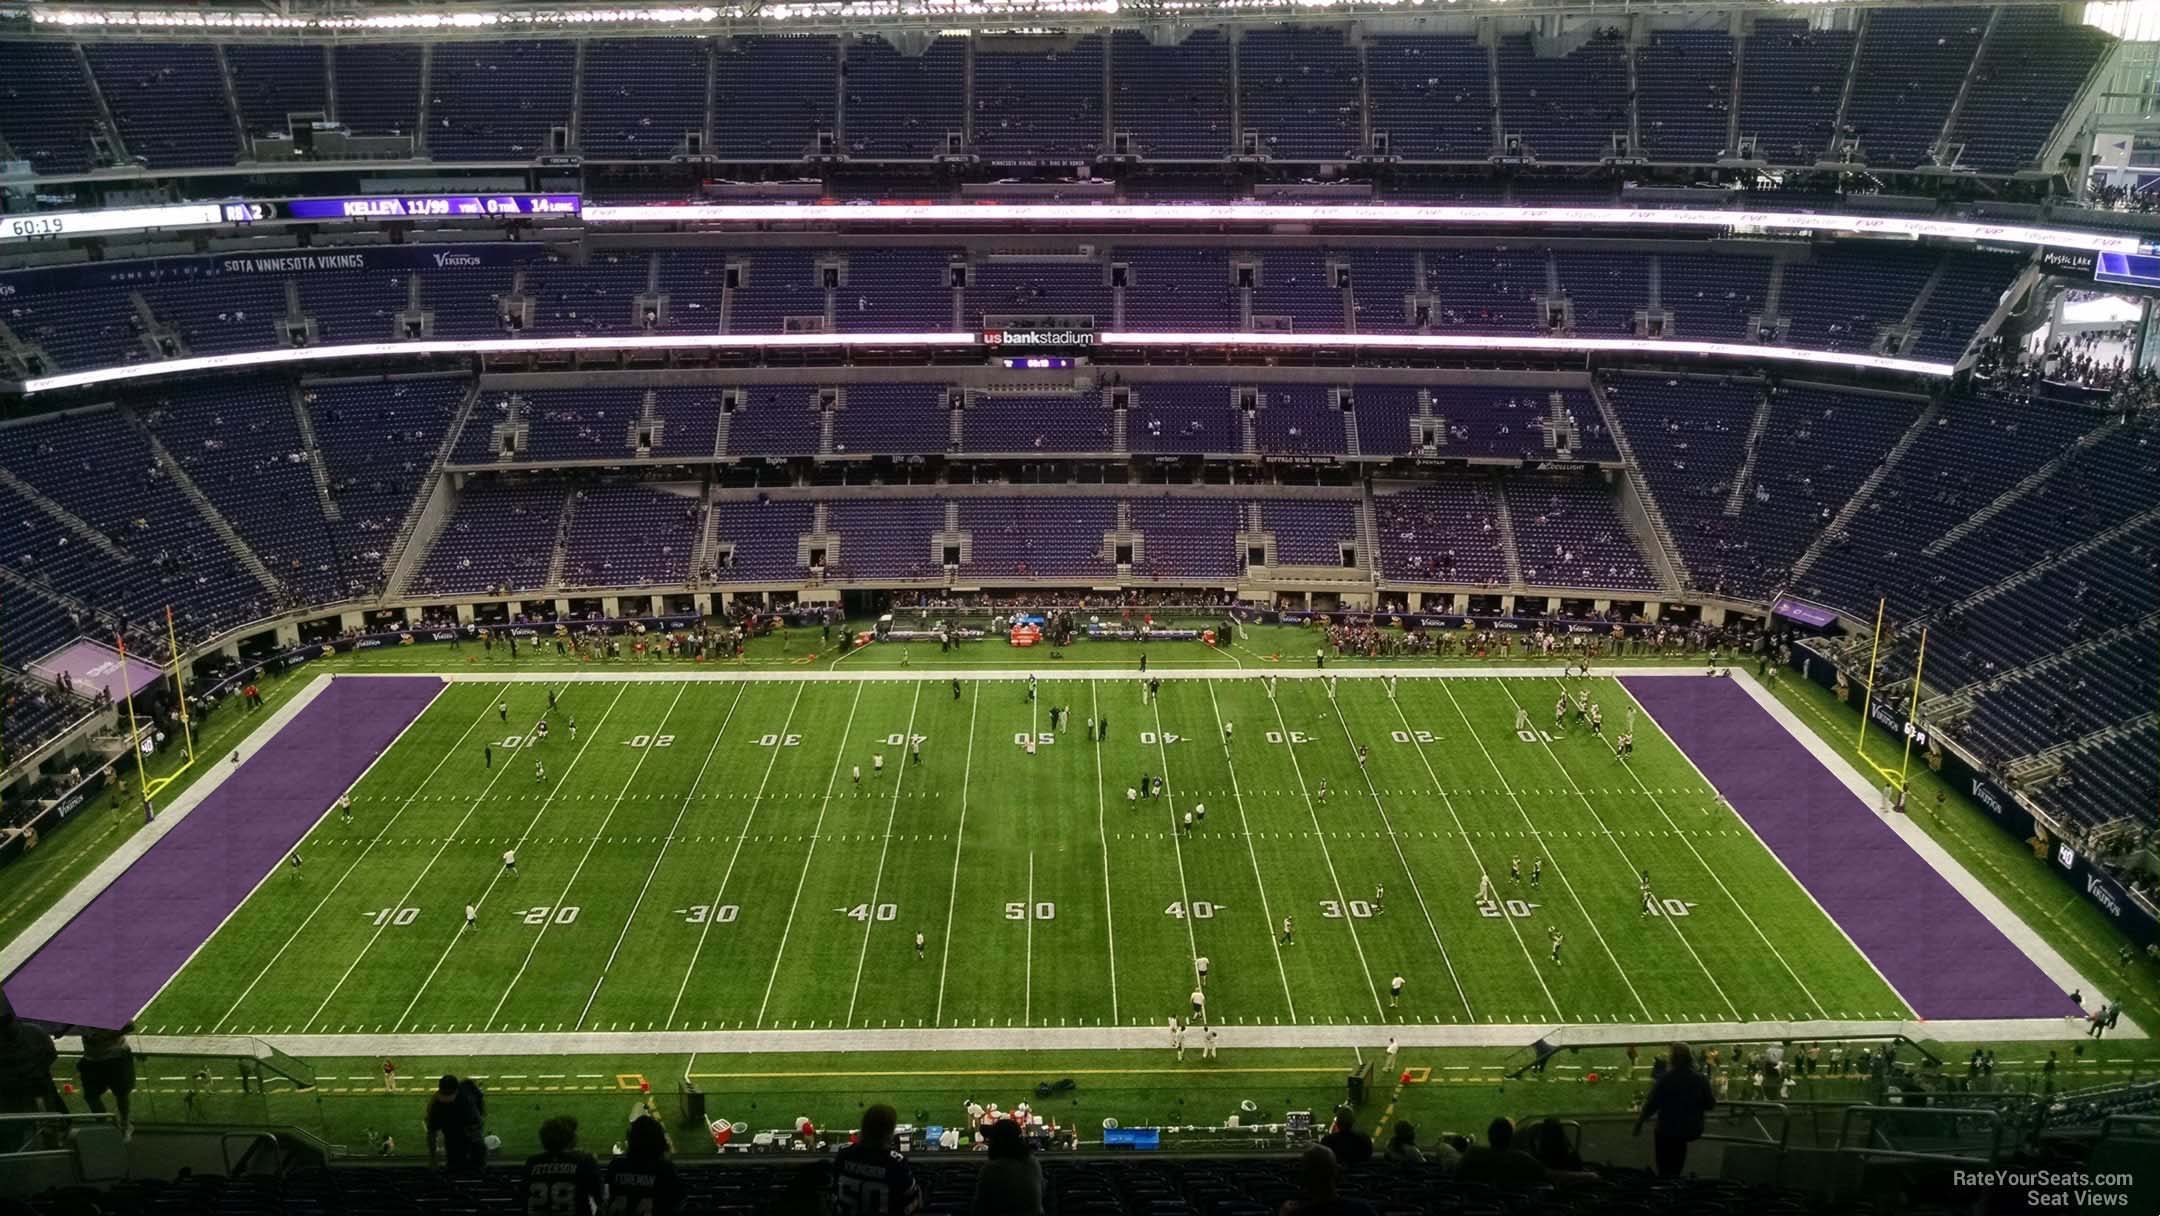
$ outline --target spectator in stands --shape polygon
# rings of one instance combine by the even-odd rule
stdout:
[[[608,1163],[606,1179],[607,1190],[618,1210],[649,1216],[678,1216],[684,1200],[684,1186],[671,1159],[668,1137],[658,1118],[644,1114],[629,1124],[624,1151]]]
[[[1555,1118],[1547,1118],[1532,1126],[1528,1136],[1531,1155],[1545,1168],[1550,1179],[1558,1185],[1577,1184],[1596,1181],[1598,1176],[1587,1170],[1563,1123]]]
[[[1345,1167],[1353,1167],[1370,1161],[1374,1154],[1372,1137],[1355,1129],[1353,1113],[1346,1107],[1337,1109],[1334,1122],[1328,1134],[1319,1142],[1331,1151],[1336,1162]]]
[[[1342,1166],[1333,1152],[1324,1143],[1305,1150],[1299,1161],[1298,1197],[1286,1201],[1279,1210],[1279,1216],[1376,1216],[1374,1209],[1363,1201],[1343,1198],[1338,1191]]]
[[[528,1212],[550,1216],[596,1216],[606,1195],[600,1169],[593,1155],[576,1149],[578,1124],[574,1118],[559,1116],[543,1121],[538,1133],[543,1152],[527,1158],[524,1190],[528,1198]]]
[[[1508,1188],[1529,1188],[1545,1185],[1548,1180],[1546,1169],[1533,1157],[1515,1146],[1515,1128],[1512,1120],[1498,1116],[1487,1127],[1487,1145],[1471,1148],[1463,1154],[1457,1173],[1463,1181]]]
[[[991,1123],[985,1140],[988,1158],[978,1175],[970,1211],[976,1216],[1041,1216],[1044,1211],[1044,1187],[1042,1171],[1017,1123],[1010,1118]]]
[[[51,1036],[35,1024],[20,1020],[4,1001],[0,999],[0,1113],[60,1112],[66,1110],[51,1075],[51,1066],[58,1055]],[[18,1127],[23,1139],[0,1132],[0,1151],[12,1151],[33,1132],[29,1127]]]
[[[462,1081],[453,1074],[444,1074],[424,1113],[430,1164],[436,1164],[440,1155],[451,1174],[476,1174],[484,1168],[488,1149],[485,1130],[485,1099],[479,1087],[471,1081]]]
[[[117,1030],[85,1029],[82,1034],[83,1048],[77,1067],[85,1102],[92,1112],[103,1113],[103,1098],[108,1092],[113,1096],[116,1113],[124,1135],[132,1136],[131,1105],[130,1097],[135,1081],[135,1063],[131,1045],[127,1037],[136,1027],[130,1022]]]
[[[1393,1164],[1416,1165],[1431,1160],[1449,1165],[1455,1164],[1454,1152],[1443,1144],[1435,1146],[1429,1151],[1418,1144],[1416,1126],[1408,1122],[1397,1122],[1394,1126],[1391,1140],[1384,1154],[1386,1160]]]
[[[1679,1177],[1683,1171],[1688,1144],[1703,1135],[1706,1114],[1716,1106],[1716,1098],[1709,1084],[1696,1069],[1691,1049],[1683,1042],[1672,1045],[1668,1068],[1652,1087],[1640,1111],[1634,1130],[1639,1134],[1643,1125],[1655,1117],[1654,1150],[1657,1171],[1661,1177]]]
[[[865,1110],[856,1140],[837,1152],[833,1170],[830,1212],[835,1216],[910,1216],[920,1210],[924,1198],[906,1157],[894,1147],[898,1113],[888,1104],[875,1104]]]

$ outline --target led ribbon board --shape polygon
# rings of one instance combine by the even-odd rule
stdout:
[[[174,359],[156,363],[87,370],[25,380],[21,389],[27,394],[121,382],[195,371],[244,369],[371,357],[742,348],[926,347],[985,346],[979,334],[968,332],[826,333],[448,340],[351,344]],[[1095,335],[1098,346],[1201,346],[1267,349],[1516,351],[1565,354],[1612,353],[1659,356],[1682,355],[1863,369],[1945,378],[1954,372],[1954,364],[1870,355],[1741,344],[1642,339],[1598,339],[1530,336],[1110,332]]]
[[[1078,223],[1133,225],[1218,224],[1369,224],[1421,226],[1568,225],[1653,228],[1704,227],[1724,230],[1942,239],[2096,251],[2138,252],[2140,237],[2061,229],[1911,217],[1829,214],[1788,211],[1675,208],[1247,204],[898,204],[655,204],[586,206],[582,216],[588,224],[677,222],[858,224],[927,223],[1011,224]]]

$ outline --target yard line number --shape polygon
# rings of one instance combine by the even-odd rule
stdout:
[[[707,923],[727,924],[736,922],[740,912],[739,906],[734,904],[716,905],[696,905],[683,909],[676,910],[677,914],[682,915],[686,924],[700,925]]]

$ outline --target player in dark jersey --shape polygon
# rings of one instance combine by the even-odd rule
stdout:
[[[539,1135],[543,1151],[527,1159],[525,1168],[526,1216],[597,1216],[605,1196],[605,1185],[597,1162],[591,1154],[576,1149],[577,1122],[569,1117],[555,1117],[541,1124]]]
[[[639,1117],[629,1125],[624,1153],[614,1158],[607,1166],[608,1216],[677,1216],[683,1204],[684,1188],[669,1154],[668,1138],[661,1122],[649,1115]]]
[[[924,1197],[906,1157],[893,1146],[898,1115],[890,1105],[877,1104],[865,1109],[858,1139],[835,1155],[831,1211],[834,1216],[913,1216],[921,1211]]]

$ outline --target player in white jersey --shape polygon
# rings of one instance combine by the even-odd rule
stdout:
[[[567,717],[567,726],[570,740],[575,743],[577,736],[577,724],[574,715]]]
[[[465,918],[464,927],[467,932],[476,929],[477,915],[477,907],[468,903],[465,907]]]
[[[1551,948],[1550,959],[1553,964],[1558,965],[1562,962],[1562,948],[1564,941],[1563,935],[1556,928],[1548,927]]]
[[[1223,724],[1223,733],[1226,744],[1231,741],[1234,733],[1234,723],[1227,720]]]
[[[877,777],[881,777],[884,766],[884,757],[882,753],[875,753],[873,756],[873,776]]]
[[[1373,913],[1376,916],[1385,914],[1385,889],[1384,884],[1376,883],[1372,899]]]
[[[1389,1008],[1398,1008],[1399,1004],[1406,982],[1404,977],[1398,973],[1391,979]]]
[[[1169,1020],[1169,1032],[1170,1044],[1178,1061],[1182,1062],[1184,1043],[1184,1031],[1177,1018],[1173,1016]]]
[[[549,723],[543,719],[536,723],[533,733],[535,743],[543,743],[547,740],[549,733]]]
[[[1564,690],[1557,699],[1554,708],[1554,721],[1556,730],[1564,729],[1566,713],[1569,703]]]
[[[1217,1055],[1217,1046],[1218,1033],[1214,1027],[1210,1026],[1204,1030],[1202,1059],[1215,1059]]]
[[[1490,873],[1481,873],[1479,888],[1474,902],[1480,906],[1497,904],[1498,898]]]
[[[914,944],[915,956],[919,961],[925,958],[926,939],[924,934],[919,931],[914,934]]]
[[[340,797],[338,804],[339,813],[342,824],[350,826],[353,818],[351,798],[349,793]]]
[[[1191,1017],[1192,1021],[1204,1021],[1204,1006],[1205,998],[1203,990],[1197,987],[1190,994]]]
[[[1210,959],[1202,954],[1195,959],[1196,973],[1201,986],[1205,987],[1209,975],[1211,964]]]
[[[544,763],[536,759],[534,767],[536,783],[541,783],[545,781]]]

